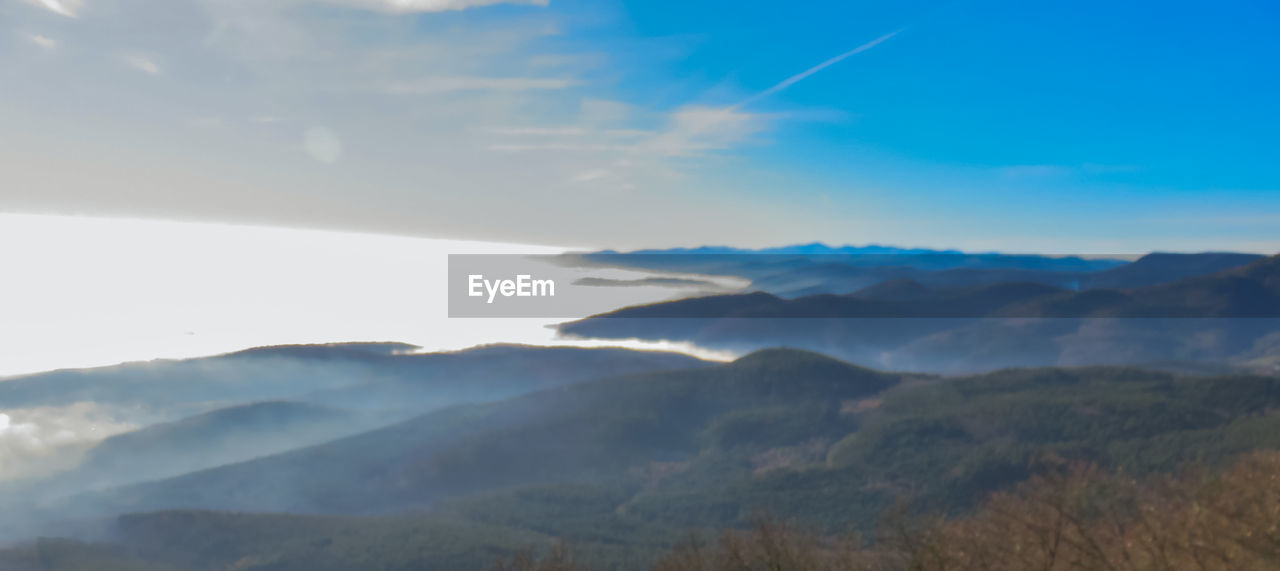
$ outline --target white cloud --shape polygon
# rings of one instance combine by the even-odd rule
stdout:
[[[304,149],[316,160],[323,163],[334,163],[340,158],[343,152],[342,142],[336,133],[325,127],[313,127],[304,133]]]
[[[487,150],[515,154],[527,154],[544,163],[563,162],[563,179],[570,183],[595,190],[631,191],[643,186],[669,185],[691,166],[685,159],[731,150],[752,140],[771,127],[783,115],[751,113],[736,106],[719,106],[687,105],[668,112],[639,111],[623,105],[591,103],[583,104],[578,124],[553,127],[505,128],[489,130],[504,140],[487,146]],[[652,129],[627,128],[626,125],[657,125]]]
[[[58,46],[58,42],[56,39],[38,34],[32,34],[28,36],[29,41],[38,46],[45,49],[53,49]]]
[[[662,122],[662,126],[656,129],[618,128],[598,128],[582,125],[568,125],[552,127],[508,127],[492,129],[492,133],[506,137],[507,141],[487,146],[490,150],[509,151],[621,151],[631,154],[672,157],[688,157],[711,151],[729,149],[748,140],[766,129],[781,116],[742,111],[737,105],[716,107],[697,105],[687,105],[667,113],[651,113],[651,120]],[[591,113],[591,119],[598,120],[598,115]],[[574,142],[564,142],[571,137]],[[623,115],[613,115],[620,119]]]
[[[549,0],[323,0],[332,3],[391,13],[407,13],[457,11],[472,8],[503,4],[513,4],[537,6],[544,7],[549,5]]]
[[[654,131],[639,129],[598,129],[586,126],[544,126],[540,127],[500,127],[489,130],[495,134],[529,139],[541,137],[550,139],[577,138],[591,137],[607,139],[635,139],[655,135]]]
[[[710,151],[728,149],[746,141],[768,127],[770,116],[742,111],[735,106],[725,107],[713,107],[690,105],[676,110],[671,114],[668,126],[660,135],[642,143],[648,151],[667,156],[691,156]]]
[[[489,150],[512,152],[551,151],[593,153],[597,159],[600,153],[614,152],[617,156],[613,167],[580,169],[569,180],[579,183],[606,180],[621,180],[628,186],[634,186],[631,180],[638,176],[655,172],[675,173],[674,167],[663,163],[669,160],[702,156],[713,152],[729,150],[751,141],[783,116],[744,111],[750,104],[777,93],[843,60],[871,49],[897,35],[901,31],[894,31],[858,46],[788,78],[753,96],[733,105],[717,106],[689,104],[657,116],[660,127],[650,130],[633,127],[644,119],[633,105],[615,101],[587,98],[579,102],[579,119],[582,126],[564,127],[553,130],[516,129],[500,130],[498,134],[517,136],[519,140],[490,145]],[[569,143],[558,140],[570,132],[582,140]],[[540,135],[543,141],[529,140]]]
[[[588,135],[590,131],[581,127],[502,127],[491,130],[495,133],[503,135],[524,135],[558,137],[578,137]]]
[[[604,169],[596,169],[585,171],[574,176],[572,180],[576,182],[588,182],[607,178],[613,175],[611,171]]]
[[[41,7],[60,15],[68,17],[76,17],[79,9],[83,3],[79,0],[26,0],[30,4]]]
[[[190,124],[193,128],[202,129],[215,129],[223,127],[225,123],[221,118],[215,117],[198,117],[191,120]]]
[[[611,151],[624,152],[632,150],[631,146],[602,144],[575,143],[537,142],[538,143],[515,144],[497,144],[489,145],[486,149],[494,151],[518,152],[545,151],[598,152],[606,152]]]
[[[126,63],[138,70],[151,75],[157,75],[161,73],[159,66],[153,61],[146,57],[138,55],[132,55],[125,58]]]
[[[493,129],[489,131],[503,140],[486,146],[487,150],[515,154],[532,154],[541,162],[564,161],[564,179],[573,184],[627,191],[659,181],[668,185],[686,166],[681,160],[729,150],[748,142],[771,127],[782,116],[747,112],[736,106],[714,106],[688,105],[668,112],[638,111],[627,106],[597,101],[581,104],[582,113],[577,124],[554,127],[525,127]],[[625,128],[624,125],[653,124],[658,126],[651,129]]]
[[[444,93],[462,91],[517,91],[540,90],[558,90],[567,88],[576,84],[576,80],[560,78],[481,77],[453,76],[451,77],[434,77],[403,81],[392,82],[386,85],[385,91],[392,94],[404,94],[408,95]]]
[[[623,102],[592,98],[584,98],[579,104],[581,121],[590,124],[612,125],[623,124],[635,116],[636,112],[634,106]]]

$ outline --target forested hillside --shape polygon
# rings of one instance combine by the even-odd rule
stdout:
[[[1128,368],[1014,369],[954,378],[872,371],[806,351],[766,350],[716,367],[615,377],[575,384],[489,404],[456,406],[378,430],[314,447],[156,482],[76,497],[60,508],[113,523],[97,537],[139,560],[186,569],[350,569],[476,568],[530,546],[540,551],[560,540],[572,546],[580,563],[592,569],[647,569],[692,529],[707,533],[750,526],[764,512],[821,536],[856,533],[871,539],[898,504],[912,517],[928,512],[951,518],[969,517],[991,496],[1081,463],[1144,479],[1195,465],[1213,471],[1252,451],[1280,449],[1280,379],[1260,376],[1187,376]],[[106,548],[67,543],[76,553]],[[248,512],[308,512],[316,515],[272,515]],[[116,518],[112,513],[153,512]]]

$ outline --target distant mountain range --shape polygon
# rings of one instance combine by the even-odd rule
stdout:
[[[933,287],[967,287],[1012,282],[1038,283],[1066,289],[1129,288],[1159,284],[1245,265],[1265,257],[1253,254],[1217,253],[1184,254],[1152,253],[1133,261],[1118,258],[972,253],[949,250],[905,249],[880,246],[838,247],[815,244],[756,250],[716,247],[626,252],[607,251],[570,255],[579,262],[657,271],[736,276],[751,280],[750,290],[763,291],[787,298],[826,293],[846,294],[890,280],[911,280]]]
[[[1124,289],[1168,283],[1191,277],[1207,275],[1257,262],[1267,257],[1256,254],[1222,253],[1179,254],[1163,253],[1152,253],[1144,256],[1131,263],[1104,270],[1086,278],[1078,289]]]
[[[940,254],[955,255],[965,254],[961,251],[952,249],[941,250],[922,248],[903,248],[879,245],[855,246],[830,246],[821,242],[787,246],[755,249],[748,249],[725,246],[706,246],[690,248],[645,249],[628,252],[626,254],[639,255],[689,254],[711,254],[715,255],[734,254],[801,255],[926,255],[936,255]],[[606,255],[621,253],[614,250],[605,250],[597,253]]]
[[[879,283],[845,295],[825,294],[786,299],[763,292],[693,298],[617,310],[600,316],[610,318],[652,317],[709,318],[775,318],[1016,317],[1280,317],[1280,257],[1256,259],[1253,263],[1204,276],[1197,275],[1172,282],[1118,289],[1067,290],[1031,281],[1014,281],[963,287],[932,287],[911,279],[897,279]],[[1099,281],[1111,283],[1149,281],[1153,273],[1169,274],[1163,262],[1154,260],[1121,275],[1112,273],[1132,266],[1106,271]],[[1196,268],[1215,268],[1219,263],[1201,263]],[[575,334],[576,324],[564,327],[564,331]]]
[[[971,371],[1007,366],[1075,364],[1148,364],[1178,361],[1225,363],[1257,360],[1260,348],[1272,346],[1280,335],[1280,257],[1263,258],[1213,254],[1209,255],[1151,255],[1132,264],[1097,273],[1097,283],[1147,283],[1180,276],[1175,281],[1117,289],[1068,290],[1040,283],[1022,281],[958,287],[935,287],[908,278],[883,281],[846,295],[820,294],[790,299],[763,292],[700,297],[626,308],[559,326],[565,335],[596,338],[632,338],[688,341],[711,348],[745,350],[782,345],[811,349],[870,364],[937,371]],[[1198,275],[1227,264],[1229,269]]]

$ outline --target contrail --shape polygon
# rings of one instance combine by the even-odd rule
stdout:
[[[836,64],[852,56],[868,50],[888,40],[901,33],[904,29],[898,29],[829,59],[798,74],[792,76],[732,107],[736,109],[777,93],[801,81],[826,68]]]
[[[737,112],[743,107],[779,92],[843,60],[868,50],[894,37],[906,29],[905,26],[829,59],[798,74],[792,76],[767,89],[752,96],[738,103],[724,107],[713,108],[710,114],[703,119],[700,124],[695,125],[683,132],[680,137],[685,140],[689,140],[714,128],[721,123],[735,120]]]

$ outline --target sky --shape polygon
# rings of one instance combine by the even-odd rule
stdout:
[[[1184,2],[1004,1],[807,2],[801,7],[734,0],[0,0],[0,211],[247,224],[546,245],[629,248],[709,244],[760,246],[814,241],[1126,255],[1153,250],[1280,251],[1280,172],[1274,166],[1280,129],[1280,7],[1265,1]]]
[[[719,245],[757,247],[814,242],[1128,256],[1151,251],[1280,251],[1280,64],[1280,6],[1272,1],[934,0],[777,2],[726,0],[0,0],[0,377],[42,370],[196,356],[267,344],[387,340],[444,350],[491,342],[559,343],[541,320],[447,320],[441,276],[446,253]],[[0,461],[41,471],[51,448],[77,448],[134,425],[84,403],[58,408],[0,412]],[[696,346],[643,346],[697,352]]]

